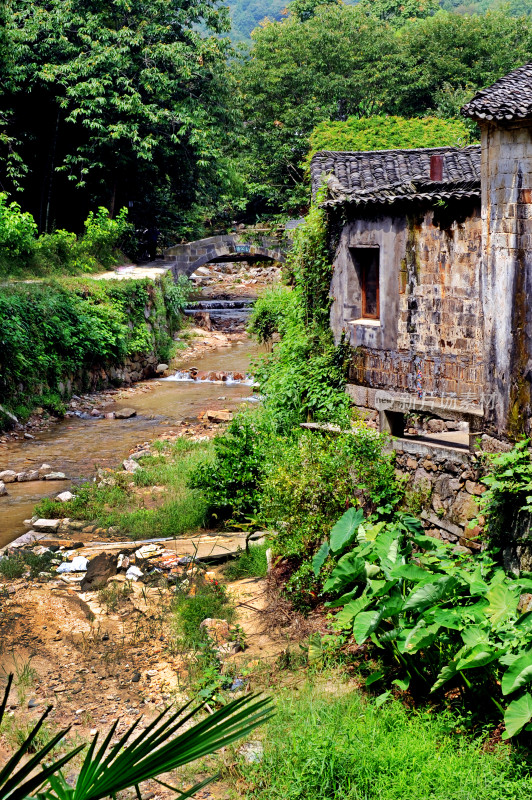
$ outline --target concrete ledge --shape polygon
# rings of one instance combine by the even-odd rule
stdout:
[[[460,463],[469,464],[471,453],[469,449],[442,445],[433,445],[425,442],[403,439],[391,439],[390,449],[418,456],[423,456],[435,458],[443,458]]]

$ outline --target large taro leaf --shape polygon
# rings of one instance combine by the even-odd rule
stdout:
[[[336,523],[331,530],[330,539],[330,547],[333,553],[337,553],[352,542],[356,535],[357,530],[359,526],[363,521],[363,512],[361,509],[349,508]]]
[[[502,676],[501,687],[503,695],[507,695],[513,692],[532,681],[532,648],[519,655]]]
[[[358,614],[353,623],[353,632],[356,643],[361,644],[376,630],[381,620],[381,612],[378,610],[371,610],[369,611],[364,611]]]
[[[353,583],[363,575],[365,578],[365,561],[353,553],[349,553],[341,557],[326,583],[324,584],[324,592],[336,592]]]
[[[424,585],[413,590],[407,598],[404,607],[405,611],[411,610],[420,611],[440,601],[449,594],[453,590],[457,583],[456,579],[451,576],[443,576],[435,581]]]
[[[427,626],[424,620],[420,620],[416,626],[408,631],[404,631],[406,637],[400,648],[400,652],[405,652],[413,654],[433,643],[435,639],[440,626],[437,623]]]
[[[350,627],[355,617],[362,611],[372,602],[372,598],[367,597],[365,594],[360,597],[348,603],[335,617],[335,627],[343,629]]]
[[[425,581],[431,578],[431,574],[426,570],[414,564],[396,564],[392,567],[390,575],[394,578],[398,578],[415,582]]]
[[[314,556],[312,562],[313,571],[315,576],[317,577],[330,552],[329,544],[326,542],[324,542]]]
[[[432,614],[433,620],[443,627],[455,630],[460,630],[464,627],[466,614],[465,613],[465,609],[455,608],[450,609],[437,607]]]
[[[495,625],[506,620],[512,615],[516,614],[519,600],[519,592],[513,591],[506,586],[501,584],[496,584],[485,594],[489,604],[485,611],[493,625]]]
[[[445,666],[441,669],[434,684],[431,688],[431,693],[434,692],[440,688],[457,674],[456,663],[457,665],[457,659],[455,658]]]
[[[504,651],[489,644],[484,643],[480,643],[466,650],[462,650],[460,658],[456,659],[456,670],[460,671],[484,666],[496,660],[502,655]]]
[[[505,712],[504,719],[506,729],[502,736],[503,739],[508,739],[519,733],[532,719],[532,697],[528,692],[519,698],[511,702],[508,706]]]
[[[466,646],[472,648],[479,644],[487,644],[489,641],[489,632],[485,627],[478,625],[469,625],[461,632],[462,640]]]

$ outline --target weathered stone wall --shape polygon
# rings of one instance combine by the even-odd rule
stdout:
[[[482,402],[484,386],[482,311],[480,297],[480,263],[482,248],[482,230],[479,203],[475,201],[461,201],[448,208],[427,208],[414,217],[405,210],[379,216],[368,214],[347,222],[342,228],[335,258],[331,291],[332,297],[331,324],[336,340],[345,330],[357,351],[351,366],[350,381],[364,386],[461,399],[468,402]],[[380,320],[361,320],[361,288],[349,248],[379,246],[380,258]]]
[[[486,409],[488,423],[496,435],[530,432],[531,402],[530,384],[532,357],[532,217],[532,121],[504,124],[482,123],[481,165],[482,215],[484,254],[482,265],[482,291],[487,373],[487,388],[491,397]]]
[[[397,440],[393,443],[396,453],[397,476],[408,480],[407,491],[412,503],[419,503],[420,515],[429,534],[473,551],[481,548],[481,527],[468,528],[469,521],[478,516],[478,504],[476,500],[483,492],[485,487],[479,482],[482,475],[482,465],[476,456],[466,451],[461,452],[450,448],[430,446],[420,443]]]

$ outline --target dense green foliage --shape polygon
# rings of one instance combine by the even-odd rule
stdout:
[[[61,394],[61,384],[73,377],[82,382],[88,379],[88,371],[96,365],[121,365],[127,356],[155,352],[162,359],[168,357],[172,341],[171,334],[179,325],[180,312],[186,300],[186,293],[165,280],[157,285],[148,280],[100,281],[72,278],[67,280],[34,284],[22,283],[2,286],[0,293],[0,402],[16,409],[20,404],[27,405],[32,398]],[[150,311],[150,319],[146,318],[145,311]]]
[[[34,214],[40,230],[48,232],[56,226],[78,231],[90,207],[104,203],[114,213],[118,207],[132,203],[135,224],[148,227],[158,220],[159,227],[184,232],[194,223],[198,203],[204,215],[213,200],[223,205],[222,194],[231,182],[230,169],[221,157],[220,144],[231,125],[226,68],[229,41],[221,35],[228,27],[227,11],[214,0],[137,0],[88,3],[84,0],[6,0],[5,46],[0,87],[2,93],[1,182],[6,191],[21,190],[21,203]]]
[[[447,714],[420,713],[404,707],[400,702],[391,701],[379,707],[341,683],[341,675],[331,673],[302,686],[298,680],[297,691],[286,689],[280,691],[277,714],[264,731],[264,757],[251,765],[241,757],[238,766],[239,787],[245,784],[249,800],[393,800],[451,800],[508,798],[526,800],[532,789],[531,779],[519,756],[506,747],[480,748],[477,742],[456,734],[454,718]]]
[[[460,556],[449,544],[425,535],[420,521],[402,514],[392,523],[365,521],[363,511],[350,508],[338,521],[312,561],[316,576],[331,557],[334,567],[327,571],[322,593],[334,597],[333,607],[343,606],[335,619],[336,629],[349,631],[358,645],[372,642],[384,666],[369,678],[366,683],[391,685],[392,678],[401,689],[424,695],[458,687],[465,707],[489,716],[486,700],[493,701],[492,713],[504,712],[505,732],[502,738],[511,738],[532,721],[532,694],[525,690],[532,680],[532,650],[530,644],[531,612],[520,612],[520,595],[532,589],[532,579],[509,577],[486,553],[479,556]]]
[[[30,213],[22,211],[19,204],[14,202],[7,203],[7,193],[0,193],[0,278],[58,274],[76,274],[110,268],[120,257],[119,248],[132,227],[127,221],[127,208],[123,210],[112,220],[107,209],[100,207],[96,214],[90,212],[84,223],[84,234],[78,237],[73,233],[63,230],[38,235],[38,226]]]
[[[234,65],[233,73],[246,126],[244,138],[235,154],[247,184],[246,194],[253,201],[252,208],[264,212],[283,209],[294,214],[308,199],[308,189],[303,180],[302,164],[308,151],[310,136],[317,123],[342,121],[352,116],[395,115],[407,118],[428,116],[457,119],[461,105],[478,89],[488,85],[505,73],[529,60],[532,49],[532,25],[528,18],[514,19],[502,11],[470,17],[440,11],[426,18],[401,20],[401,26],[382,21],[380,6],[373,15],[362,3],[356,6],[325,4],[316,6],[314,13],[303,22],[295,13],[278,22],[270,22],[254,31],[251,58]],[[392,137],[389,145],[383,136],[379,141],[379,147],[394,146]]]
[[[395,116],[375,116],[373,117],[350,117],[345,121],[325,121],[316,126],[309,138],[310,148],[307,160],[308,164],[315,153],[322,150],[337,151],[361,151],[403,148],[419,148],[449,146],[463,146],[469,143],[470,132],[465,121],[456,119],[444,119],[429,117],[407,119]]]

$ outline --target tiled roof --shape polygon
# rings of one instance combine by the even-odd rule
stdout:
[[[473,99],[462,108],[462,113],[466,116],[480,120],[510,120],[532,117],[532,62],[514,70],[497,81],[491,86],[477,93]]]
[[[311,171],[313,195],[325,181],[327,188],[326,206],[346,203],[363,204],[386,204],[407,200],[432,200],[480,196],[480,146],[470,146],[462,149],[452,147],[358,152],[319,152],[312,158]],[[443,172],[441,181],[431,180],[430,173],[431,156],[442,156]]]

